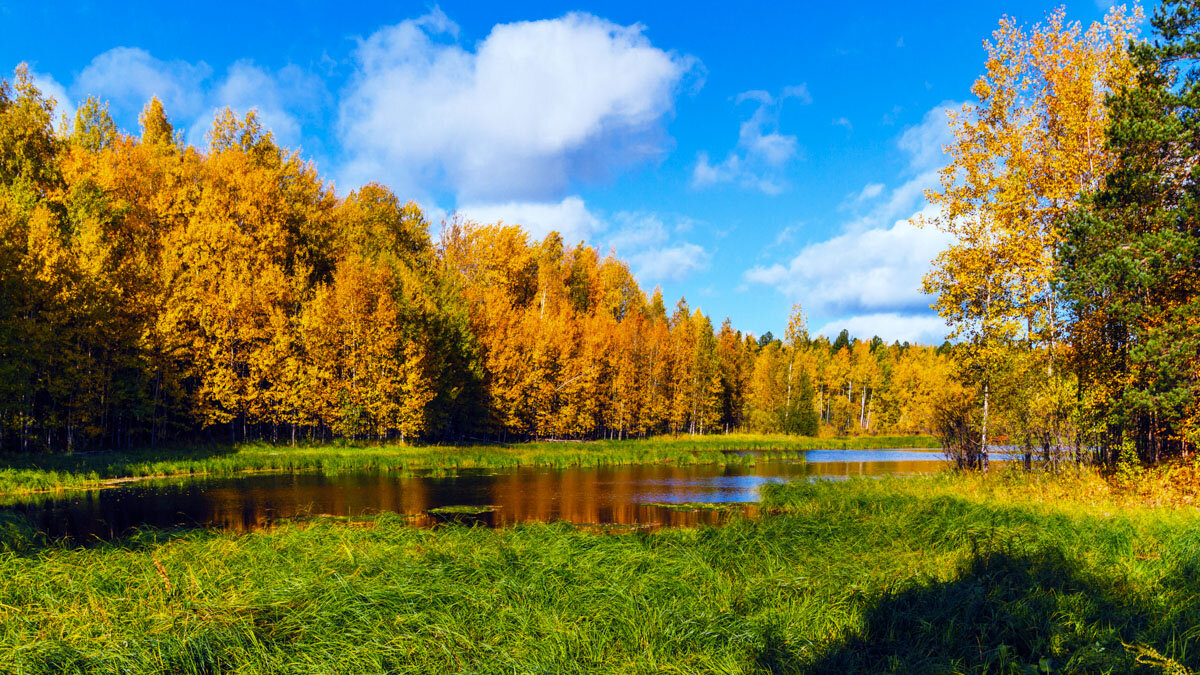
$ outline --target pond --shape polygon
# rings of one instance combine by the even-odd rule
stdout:
[[[119,537],[139,528],[201,527],[243,531],[265,527],[281,520],[320,515],[355,516],[391,511],[411,517],[413,525],[429,525],[447,521],[474,522],[493,527],[533,521],[565,521],[582,524],[652,526],[684,526],[719,523],[731,510],[716,505],[756,501],[762,483],[815,477],[837,479],[859,476],[930,473],[947,466],[940,451],[894,450],[848,451],[808,451],[802,461],[763,460],[751,465],[640,465],[565,469],[465,470],[452,475],[401,475],[385,473],[268,473],[223,477],[135,482],[99,490],[35,496],[0,509],[21,514],[46,536],[84,541]]]

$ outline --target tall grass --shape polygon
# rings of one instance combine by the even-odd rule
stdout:
[[[319,519],[240,536],[205,532],[146,533],[118,543],[77,549],[10,536],[11,550],[0,554],[0,671],[172,673],[483,672],[1178,672],[1200,668],[1200,526],[1194,510],[1137,508],[1105,515],[1101,501],[1076,504],[1062,499],[1025,507],[1002,499],[1023,489],[1014,482],[997,493],[967,483],[956,496],[952,478],[913,478],[769,486],[763,500],[773,513],[716,528],[600,533],[557,523],[493,530],[453,526],[429,531],[410,528],[394,515],[356,520]]]
[[[0,495],[61,489],[93,487],[119,479],[207,474],[215,475],[254,471],[379,471],[454,470],[466,468],[559,467],[610,465],[666,462],[680,464],[716,463],[721,464],[752,463],[756,458],[729,451],[754,451],[778,458],[795,457],[798,451],[817,448],[835,449],[933,446],[937,444],[930,436],[834,438],[740,435],[661,437],[643,440],[580,442],[543,442],[466,446],[340,445],[291,447],[266,444],[191,446],[131,452],[86,453],[67,455],[0,456]]]

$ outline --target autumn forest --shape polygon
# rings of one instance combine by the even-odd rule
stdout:
[[[657,290],[648,298],[623,261],[582,244],[565,243],[556,233],[534,242],[519,226],[452,221],[435,233],[418,207],[374,183],[340,198],[303,158],[278,146],[252,113],[240,118],[228,110],[215,120],[204,150],[184,145],[157,99],[145,105],[139,136],[120,133],[100,101],[86,101],[71,124],[56,129],[48,100],[19,72],[17,83],[0,90],[3,138],[3,374],[0,380],[0,433],[5,449],[54,450],[139,446],[191,438],[286,441],[339,438],[412,440],[629,438],[666,433],[700,434],[744,430],[815,434],[822,425],[843,434],[928,432],[934,398],[948,380],[948,349],[848,339],[811,339],[798,306],[782,339],[743,333],[679,302],[668,307]]]
[[[952,234],[954,243],[933,262],[924,284],[953,341],[938,347],[841,336],[834,340],[809,335],[801,305],[795,305],[783,337],[743,330],[642,288],[624,260],[553,233],[535,241],[517,224],[472,222],[456,216],[434,227],[418,206],[373,183],[340,196],[304,157],[279,146],[254,113],[220,112],[200,149],[184,143],[157,97],[146,103],[136,135],[118,130],[103,101],[87,98],[72,119],[53,120],[53,104],[22,70],[0,88],[0,294],[0,448],[23,451],[137,447],[191,439],[284,441],[341,439],[434,441],[622,438],[743,431],[833,435],[936,433],[965,465],[985,466],[993,443],[1113,464],[1123,448],[1150,462],[1194,449],[1199,437],[1196,236],[1190,196],[1191,90],[1175,64],[1191,50],[1188,12],[1155,19],[1164,41],[1132,43],[1142,11],[1117,9],[1087,30],[1058,11],[1030,29],[1005,18],[989,43],[986,71],[974,85],[975,99],[947,120],[954,134],[940,186],[926,195],[937,211],[914,222]]]

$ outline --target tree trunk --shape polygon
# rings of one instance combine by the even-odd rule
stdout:
[[[986,473],[989,468],[989,455],[987,441],[987,434],[989,405],[990,383],[985,378],[984,387],[984,394],[983,413],[981,437],[980,458],[982,470]]]

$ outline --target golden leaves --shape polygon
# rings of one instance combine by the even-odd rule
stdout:
[[[1054,252],[1062,237],[1063,221],[1081,193],[1095,189],[1114,161],[1102,143],[1108,119],[1105,96],[1131,82],[1133,71],[1125,47],[1142,15],[1139,7],[1130,12],[1119,6],[1085,31],[1078,22],[1068,22],[1062,9],[1054,11],[1045,22],[1028,29],[1005,17],[985,47],[988,53],[986,71],[972,87],[979,102],[949,116],[955,140],[947,149],[951,161],[941,171],[941,188],[926,192],[930,203],[941,209],[934,219],[914,221],[919,226],[933,225],[955,236],[955,244],[938,258],[925,280],[925,291],[939,295],[934,307],[972,341],[1005,341],[1021,337],[1031,343],[1054,344],[1060,320],[1053,292]]]
[[[0,143],[16,161],[0,166],[0,301],[0,354],[0,442],[113,443],[152,442],[179,433],[228,432],[231,441],[270,436],[289,426],[295,435],[383,438],[476,434],[504,437],[618,437],[745,428],[779,431],[790,412],[819,405],[825,419],[851,434],[892,426],[921,430],[923,403],[888,385],[888,372],[910,353],[933,354],[930,348],[895,349],[858,341],[834,355],[827,341],[810,341],[803,313],[795,306],[782,342],[763,344],[679,302],[669,317],[658,290],[648,299],[625,262],[552,234],[536,242],[519,226],[451,221],[434,247],[423,212],[375,183],[339,199],[310,163],[277,147],[256,116],[223,111],[214,122],[208,152],[184,145],[157,99],[146,104],[140,138],[115,132],[98,101],[84,106],[74,135],[56,137],[49,125],[49,105],[24,78],[14,99],[7,85],[0,87]]]

